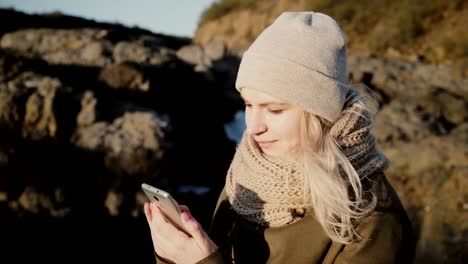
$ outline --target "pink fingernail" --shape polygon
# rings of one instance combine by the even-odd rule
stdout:
[[[192,219],[191,215],[187,212],[183,211],[185,212],[182,212],[182,217],[186,222]]]

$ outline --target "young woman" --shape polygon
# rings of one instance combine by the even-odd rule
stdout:
[[[376,149],[376,140],[370,132],[373,123],[373,113],[365,103],[364,96],[346,82],[346,42],[342,31],[333,19],[326,15],[314,12],[285,12],[264,30],[244,54],[238,72],[236,87],[246,104],[246,130],[226,176],[226,183],[216,208],[209,237],[184,206],[182,215],[189,234],[180,231],[167,221],[157,205],[145,204],[145,211],[158,261],[173,263],[412,263],[411,224],[396,194],[383,173],[390,161]]]

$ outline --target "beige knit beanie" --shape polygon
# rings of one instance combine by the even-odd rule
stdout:
[[[243,55],[239,68],[236,83],[236,88],[239,92],[244,87],[252,88],[297,105],[314,114],[333,122],[339,117],[345,101],[345,96],[349,88],[346,84],[346,43],[343,32],[332,18],[324,14],[315,12],[284,12],[268,27],[263,31]]]

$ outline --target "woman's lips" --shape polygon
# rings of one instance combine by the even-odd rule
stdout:
[[[257,141],[258,146],[262,149],[267,149],[275,142],[277,141],[275,140],[271,141]]]

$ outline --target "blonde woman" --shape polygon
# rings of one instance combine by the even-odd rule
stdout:
[[[285,12],[264,30],[244,54],[238,72],[236,87],[245,102],[246,130],[227,173],[225,186],[219,198],[209,236],[184,206],[182,215],[189,234],[181,232],[168,222],[157,206],[146,203],[145,211],[158,261],[173,263],[412,263],[411,225],[405,211],[383,172],[389,165],[389,160],[376,148],[376,141],[370,132],[373,122],[373,113],[365,103],[369,100],[346,82],[346,42],[342,31],[333,19],[324,14],[313,12]]]

